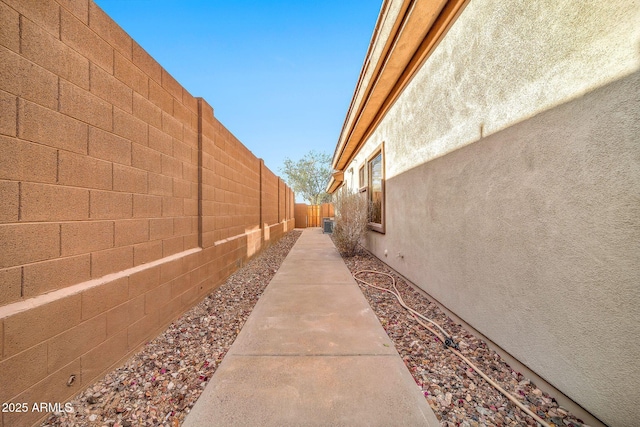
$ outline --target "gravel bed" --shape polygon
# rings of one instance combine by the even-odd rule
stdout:
[[[301,234],[298,229],[290,232],[234,273],[214,292],[171,324],[166,331],[145,346],[122,366],[95,383],[71,401],[74,412],[51,415],[42,425],[47,426],[103,426],[116,427],[139,426],[179,426],[198,398],[240,331],[260,296]]]
[[[400,354],[431,407],[443,426],[450,427],[537,425],[535,421],[491,386],[415,321],[399,304],[393,295],[358,283],[361,289],[378,318]],[[406,304],[439,324],[459,343],[461,353],[492,379],[517,398],[531,410],[552,426],[579,427],[585,425],[565,409],[559,406],[553,397],[537,388],[533,382],[514,370],[481,340],[450,319],[435,303],[431,302],[420,292],[384,263],[364,250],[360,250],[359,255],[344,260],[352,273],[361,270],[371,270],[389,273],[395,277],[397,286]],[[381,275],[362,273],[358,277],[380,287],[391,288],[391,279]]]

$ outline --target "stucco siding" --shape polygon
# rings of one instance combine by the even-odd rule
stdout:
[[[640,5],[636,2],[470,1],[465,10],[348,166],[344,182],[356,188],[359,168],[370,154],[384,141],[386,173],[386,234],[369,232],[366,243],[371,251],[605,423],[618,426],[632,426],[640,417],[640,410],[634,402],[640,382],[640,344],[635,337],[640,336],[640,168]]]
[[[369,140],[374,146],[393,137],[395,149],[388,151],[387,178],[478,140],[481,136],[486,136],[631,73],[640,67],[640,7],[637,2],[621,1],[606,2],[588,1],[510,1],[472,0],[434,52],[408,86]]]

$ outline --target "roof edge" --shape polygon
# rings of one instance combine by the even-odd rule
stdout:
[[[435,48],[467,4],[469,0],[386,0],[383,4],[369,48],[335,150],[331,166],[338,171],[343,171],[353,158],[413,77]]]

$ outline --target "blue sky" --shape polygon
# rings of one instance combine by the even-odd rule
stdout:
[[[126,31],[193,95],[205,98],[214,109],[216,117],[258,157],[263,158],[270,169],[278,174],[285,158],[298,159],[312,149],[326,152],[332,155],[358,78],[381,5],[382,0],[271,1],[119,0],[96,0],[97,4]]]

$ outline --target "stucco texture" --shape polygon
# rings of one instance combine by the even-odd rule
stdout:
[[[640,408],[635,404],[640,384],[640,342],[640,210],[640,113],[639,36],[640,8],[636,2],[542,2],[473,0],[349,165],[355,172],[371,152],[384,141],[386,172],[386,234],[370,232],[366,243],[374,253],[605,423],[617,426],[633,426],[640,417]],[[351,187],[358,176],[344,175]]]

